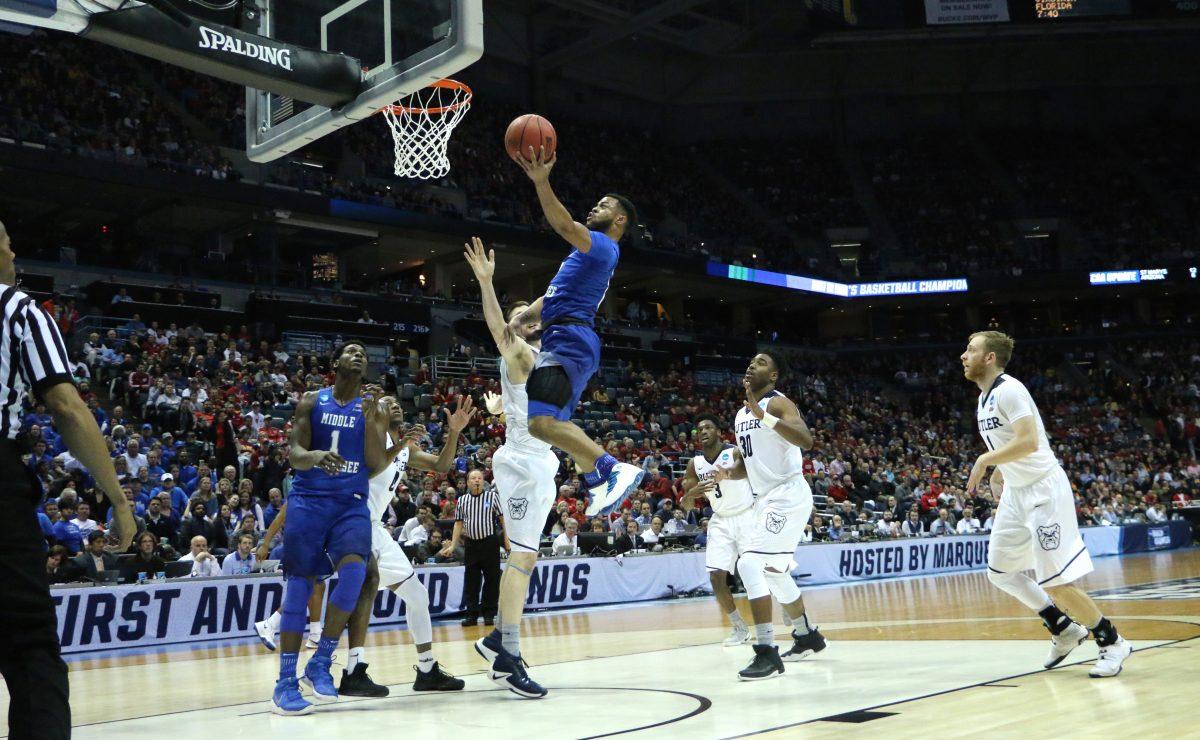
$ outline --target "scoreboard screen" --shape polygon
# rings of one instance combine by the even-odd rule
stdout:
[[[1131,0],[1032,0],[1034,17],[1039,20],[1069,19],[1074,18],[1104,16],[1127,16],[1132,12]]]

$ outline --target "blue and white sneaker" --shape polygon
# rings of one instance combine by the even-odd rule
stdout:
[[[296,677],[280,679],[276,684],[273,695],[271,711],[275,714],[283,716],[295,716],[309,714],[314,709],[313,705],[302,697]]]
[[[504,652],[500,634],[496,629],[474,643],[476,652],[486,661],[490,663],[494,662],[499,654]]]
[[[330,703],[338,701],[338,693],[330,671],[332,662],[331,658],[317,655],[309,659],[305,667],[303,675],[299,680],[300,684],[312,692],[314,701],[318,703]]]
[[[626,463],[617,463],[613,467],[606,481],[589,489],[591,500],[586,510],[588,516],[600,516],[607,515],[622,504],[637,487],[643,479],[644,472],[642,468]]]
[[[497,654],[487,675],[489,680],[521,697],[534,699],[546,697],[548,691],[530,678],[526,672],[523,659],[514,656],[501,648],[501,651]]]
[[[277,646],[275,632],[272,628],[269,619],[264,621],[255,623],[255,628],[257,635],[264,646],[271,651],[275,651]]]

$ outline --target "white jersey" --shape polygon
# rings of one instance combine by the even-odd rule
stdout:
[[[747,510],[753,506],[754,494],[747,480],[736,480],[728,479],[718,484],[714,492],[707,497],[715,515],[729,516]],[[700,482],[704,482],[714,476],[718,469],[728,469],[735,466],[734,449],[733,445],[726,445],[711,464],[702,453],[693,457],[693,468]]]
[[[803,477],[803,456],[800,448],[790,443],[774,430],[767,427],[744,406],[736,415],[734,429],[748,475],[751,488],[757,495],[761,496],[780,486]],[[759,407],[765,411],[771,398],[778,397],[785,398],[780,392],[772,390],[759,400]]]
[[[528,400],[525,383],[515,384],[511,382],[505,361],[501,357],[499,364],[506,433],[505,444],[527,451],[540,453],[551,449],[551,445],[535,438],[528,432]]]
[[[399,483],[406,478],[409,454],[409,450],[406,446],[380,474],[370,479],[368,504],[372,524],[381,522],[384,514],[394,497]],[[391,448],[394,443],[389,431],[386,440],[387,448]]]
[[[1018,420],[1033,415],[1036,425],[1037,449],[1032,453],[1015,461],[999,464],[1006,486],[1024,487],[1033,484],[1054,470],[1059,464],[1051,449],[1040,414],[1027,388],[1019,381],[1002,372],[995,380],[988,392],[980,395],[977,407],[977,421],[980,434],[989,450],[995,450],[1012,441],[1016,437],[1012,424]]]

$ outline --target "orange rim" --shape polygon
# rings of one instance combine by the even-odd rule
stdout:
[[[427,87],[451,90],[456,90],[464,94],[462,98],[451,105],[435,107],[409,106],[398,104],[386,106],[380,110],[388,110],[394,114],[416,114],[423,113],[429,115],[439,115],[457,110],[470,102],[473,94],[469,86],[464,83],[447,78],[436,81]]]

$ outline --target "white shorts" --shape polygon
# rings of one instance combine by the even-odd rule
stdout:
[[[754,508],[755,523],[743,548],[742,553],[756,553],[762,556],[767,568],[780,572],[789,572],[796,567],[794,556],[812,513],[813,501],[811,490],[804,477],[797,478],[759,495]]]
[[[1066,472],[1059,467],[1034,484],[1026,487],[1005,486],[996,513],[988,547],[988,566],[991,571],[1006,573],[1033,569],[1041,586],[1056,586],[1070,583],[1092,571],[1093,565],[1078,528],[1073,494]]]
[[[709,521],[708,536],[705,554],[705,564],[708,570],[719,570],[735,574],[737,561],[751,538],[752,533],[757,521],[754,506],[731,516],[714,514]]]
[[[506,533],[514,551],[539,553],[542,533],[550,511],[555,504],[557,489],[555,477],[559,468],[558,457],[550,450],[526,450],[504,444],[493,455],[493,477],[501,502]]]
[[[381,590],[402,582],[413,576],[414,570],[411,562],[399,544],[394,540],[381,522],[372,522],[372,554],[376,559],[380,577],[379,586]]]

